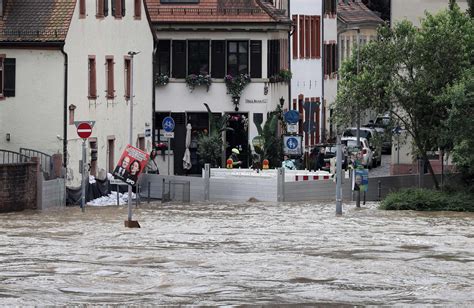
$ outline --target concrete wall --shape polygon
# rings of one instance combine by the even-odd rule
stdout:
[[[132,145],[136,146],[137,138],[145,133],[145,126],[151,129],[152,115],[152,103],[153,85],[152,70],[153,36],[146,17],[143,3],[141,17],[138,21],[134,17],[134,1],[128,0],[126,4],[126,15],[119,20],[112,15],[109,1],[109,15],[103,18],[96,18],[96,10],[95,1],[87,1],[86,10],[87,16],[83,19],[79,18],[79,5],[76,6],[67,38],[65,49],[69,56],[69,70],[68,105],[76,105],[74,120],[91,121],[96,121],[91,138],[97,138],[98,152],[97,168],[108,170],[108,139],[113,137],[115,141],[113,161],[118,161],[122,151],[129,142],[129,103],[125,97],[125,84],[124,57],[131,51],[140,52],[134,59],[133,77],[134,109]],[[75,126],[71,123],[68,127],[68,185],[78,185],[81,177],[78,171],[78,162],[81,158],[81,150],[82,140],[77,135]],[[96,56],[97,100],[88,100],[88,55]],[[114,77],[115,99],[106,99],[106,56],[114,56]],[[146,143],[147,151],[151,150],[151,138],[147,138]]]
[[[448,0],[391,0],[391,21],[392,25],[400,21],[405,19],[412,22],[414,25],[419,26],[421,18],[425,17],[425,11],[429,12],[433,14],[443,9],[448,8]],[[467,4],[467,0],[457,0],[456,2],[462,10],[466,10],[468,8]]]
[[[29,163],[7,164],[0,164],[0,212],[4,212],[21,211],[27,209],[37,209],[37,194],[38,170],[39,166],[37,162],[27,162]]]
[[[41,185],[42,190],[41,197],[41,205],[40,209],[43,210],[51,208],[56,208],[61,207],[66,205],[66,200],[65,179],[55,179],[48,181],[43,181]]]
[[[0,148],[19,152],[20,147],[35,149],[51,155],[58,152],[62,153],[63,119],[64,91],[64,57],[59,50],[23,49],[0,49],[0,54],[5,54],[5,58],[16,58],[15,96],[0,100]],[[10,134],[10,141],[6,140],[6,133]]]

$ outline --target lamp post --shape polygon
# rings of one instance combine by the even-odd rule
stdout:
[[[133,142],[133,99],[134,95],[133,90],[133,82],[134,60],[134,56],[140,53],[140,52],[129,51],[128,54],[131,58],[129,71],[130,70],[130,108],[129,131],[129,144],[131,145]],[[128,219],[125,223],[125,226],[131,228],[141,228],[137,221],[132,221],[132,187],[130,184],[128,187]]]

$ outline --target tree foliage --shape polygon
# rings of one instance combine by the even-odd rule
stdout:
[[[464,76],[466,70],[473,66],[474,56],[474,21],[454,4],[451,9],[432,15],[427,13],[419,29],[407,21],[402,21],[391,28],[383,25],[378,32],[378,39],[361,48],[357,58],[357,49],[351,58],[344,63],[340,71],[341,76],[335,108],[336,122],[340,124],[348,123],[359,110],[371,109],[380,112],[389,111],[394,121],[399,123],[412,138],[418,155],[428,161],[427,152],[438,148],[441,144],[446,120],[449,116],[452,105],[449,101],[438,98],[445,96],[448,89]],[[437,181],[430,165],[427,165],[437,186]]]

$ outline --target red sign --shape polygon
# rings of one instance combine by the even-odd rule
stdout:
[[[92,133],[92,127],[90,124],[86,122],[81,122],[77,127],[77,133],[80,138],[86,139],[90,137]]]
[[[120,179],[126,183],[133,186],[137,184],[139,174],[143,172],[148,162],[150,155],[130,145],[127,145],[119,160],[118,164],[114,170],[113,174],[115,178]]]

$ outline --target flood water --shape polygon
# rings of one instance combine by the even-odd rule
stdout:
[[[0,214],[0,305],[69,305],[92,304],[158,305],[320,304],[355,305],[474,305],[474,215],[467,213],[445,213],[389,212],[377,210],[374,203],[357,210],[353,205],[344,205],[344,215],[336,218],[334,204],[299,203],[270,203],[163,205],[157,204],[134,209],[134,218],[140,222],[142,229],[127,229],[122,226],[127,216],[126,207],[88,208],[84,214],[77,208],[39,212],[26,211],[18,213]]]

